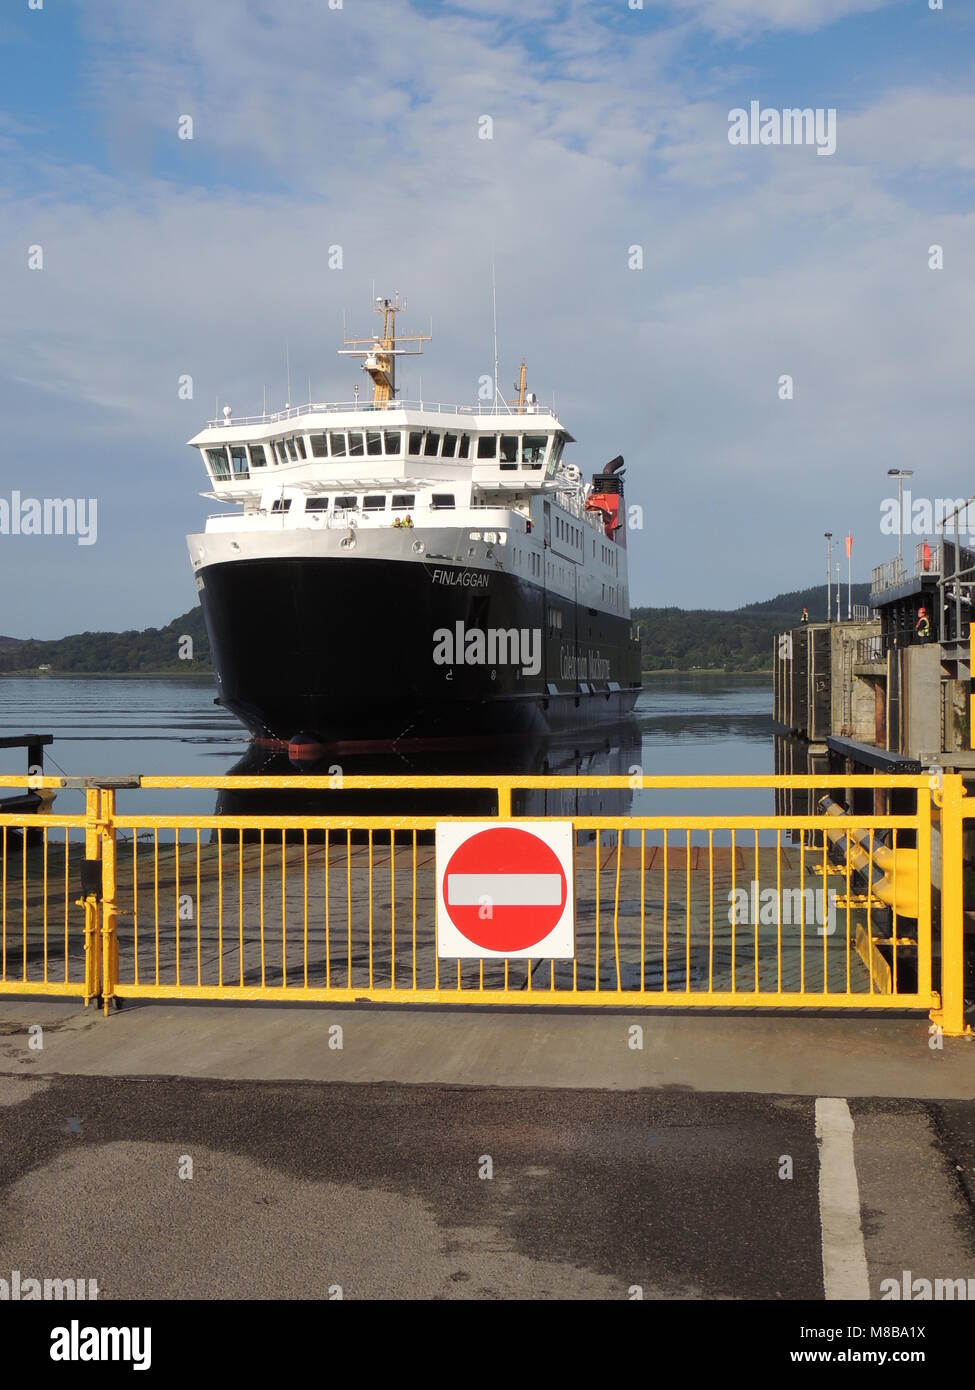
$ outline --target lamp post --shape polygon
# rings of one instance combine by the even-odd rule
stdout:
[[[852,554],[853,540],[852,533],[847,533],[846,538],[846,550],[848,562],[848,610],[847,614],[848,620],[852,620],[853,615],[852,608]]]
[[[836,562],[837,576],[836,594],[837,608],[836,620],[838,624],[841,622],[841,564],[839,560]]]
[[[904,478],[913,476],[913,470],[890,468],[887,475],[898,479],[898,549],[899,569],[903,569],[903,512],[902,505],[903,483]]]
[[[831,622],[831,548],[832,532],[823,533],[827,543],[827,603],[826,612],[827,622]]]

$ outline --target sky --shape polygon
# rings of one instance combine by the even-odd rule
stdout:
[[[468,404],[493,368],[491,262],[495,261],[502,390],[512,387],[524,354],[532,388],[577,438],[566,457],[587,472],[624,453],[628,502],[642,508],[642,528],[629,531],[631,603],[729,608],[825,580],[825,531],[852,533],[855,580],[897,551],[881,526],[891,467],[909,469],[915,498],[975,494],[972,429],[975,298],[975,2],[967,0],[811,0],[263,0],[6,0],[0,18],[0,497],[96,499],[98,537],[0,535],[0,634],[23,637],[164,624],[196,603],[184,538],[211,512],[201,460],[185,443],[226,402],[240,415],[285,404],[290,356],[293,399],[349,400],[358,364],[339,355],[344,312],[355,331],[372,332],[372,293],[405,295],[410,308],[400,328],[434,329],[434,340],[405,374],[405,395]],[[755,100],[765,109],[835,110],[836,146],[731,143],[729,113]],[[931,246],[943,247],[943,269],[930,268]],[[342,269],[328,267],[331,246],[342,247]]]

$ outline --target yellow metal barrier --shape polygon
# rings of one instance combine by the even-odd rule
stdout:
[[[29,816],[5,814],[0,815],[0,993],[59,995],[76,995],[87,1001],[98,993],[90,967],[91,928],[88,921],[91,908],[77,904],[77,866],[85,857],[86,816]],[[15,785],[26,785],[26,779],[13,779]]]
[[[973,1032],[964,1022],[964,894],[963,890],[964,840],[964,821],[975,817],[975,806],[967,804],[962,778],[956,775],[944,776],[940,797],[941,827],[941,954],[942,1004],[931,1016],[950,1037]]]
[[[138,778],[138,798],[171,790],[244,791],[490,791],[500,819],[518,818],[525,793],[700,792],[702,814],[571,814],[575,835],[576,954],[572,960],[440,959],[436,945],[434,831],[441,821],[486,818],[438,815],[289,815],[120,813],[112,786],[88,786],[84,816],[2,817],[2,992],[67,993],[116,1005],[128,998],[248,999],[486,1004],[888,1010],[928,1011],[949,1035],[963,1033],[961,884],[963,795],[960,777],[945,777],[941,802],[942,882],[940,925],[941,989],[933,989],[932,798],[928,778],[878,775],[841,778],[845,790],[898,792],[911,808],[901,815],[852,813],[842,820],[858,854],[838,857],[827,838],[838,822],[821,814],[714,814],[712,793],[775,790],[815,794],[837,786],[838,777],[346,777],[161,777]],[[78,896],[75,867],[87,859],[88,891]],[[71,779],[34,778],[30,785],[67,788]],[[873,892],[882,865],[886,902]]]

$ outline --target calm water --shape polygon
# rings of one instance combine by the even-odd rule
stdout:
[[[1,678],[0,683],[0,733],[49,732],[56,737],[45,770],[73,775],[177,774],[220,775],[230,771],[248,752],[247,736],[234,719],[214,704],[214,688],[202,681],[158,680],[85,680]],[[590,734],[538,748],[493,749],[488,758],[471,751],[445,756],[374,755],[355,767],[343,756],[344,770],[387,772],[484,771],[625,773],[638,766],[647,774],[765,773],[773,770],[771,684],[761,678],[682,676],[650,678],[627,728]],[[175,812],[212,812],[215,793],[122,793],[119,798],[120,811],[149,810],[150,794],[157,809]],[[699,794],[634,792],[633,809],[677,813],[704,809]],[[771,793],[709,793],[709,810],[746,812],[771,810]],[[19,750],[0,750],[0,772],[24,772],[27,755]],[[58,810],[80,810],[80,793],[63,792],[58,799]],[[286,759],[256,761],[269,772],[293,771]]]

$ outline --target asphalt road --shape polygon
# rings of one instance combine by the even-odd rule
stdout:
[[[513,1298],[644,1298],[821,1299],[824,1294],[815,1098],[706,1093],[676,1087],[620,1091],[17,1075],[0,1077],[0,1276],[97,1278],[101,1298]],[[851,1100],[863,1238],[873,1297],[886,1276],[975,1277],[975,1104],[966,1101]]]

